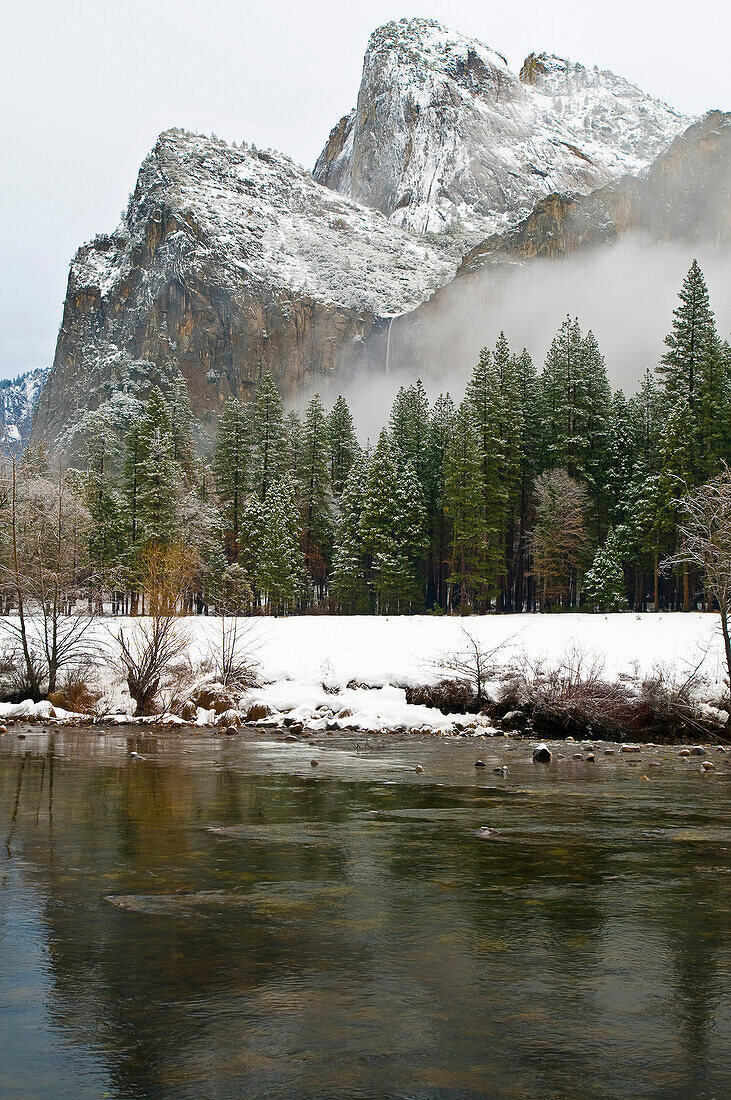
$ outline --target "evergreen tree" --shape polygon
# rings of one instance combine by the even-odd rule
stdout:
[[[271,376],[268,372],[264,372],[259,380],[251,407],[251,454],[249,479],[251,487],[263,502],[271,485],[282,477],[287,465],[287,434],[285,428],[282,401]]]
[[[332,518],[329,505],[328,428],[326,416],[320,398],[317,394],[309,403],[302,432],[300,449],[301,457],[298,472],[300,505],[302,514],[303,544],[306,564],[318,593],[322,596],[329,564],[332,535]]]
[[[412,468],[402,460],[386,431],[382,431],[369,466],[361,519],[361,534],[370,569],[370,579],[376,595],[377,610],[381,612],[411,610],[419,601],[417,565],[425,545],[424,519],[425,515],[423,494]]]
[[[174,456],[175,450],[169,407],[158,387],[153,387],[139,422],[137,461],[137,512],[138,534],[144,541],[153,540],[163,543],[174,541],[179,529],[178,509],[181,485],[181,469]]]
[[[304,559],[300,546],[300,521],[293,482],[288,477],[271,483],[262,507],[263,525],[257,565],[257,582],[263,597],[265,611],[275,614],[286,614],[294,610],[306,587]]]
[[[285,450],[284,470],[295,480],[299,477],[302,458],[302,424],[296,411],[292,410],[284,416]]]
[[[118,459],[117,449],[110,434],[99,430],[90,438],[87,445],[87,469],[84,479],[83,495],[89,514],[89,546],[90,582],[98,611],[102,609],[104,587],[114,587],[118,581],[115,572],[122,562],[129,532],[126,528],[123,501],[112,471]]]
[[[394,401],[390,416],[390,427],[393,440],[400,453],[409,464],[418,479],[423,491],[425,491],[428,474],[430,413],[429,404],[422,382],[419,380],[407,388],[401,387]]]
[[[451,535],[449,517],[446,510],[445,463],[447,452],[452,435],[455,415],[454,403],[449,395],[440,394],[434,404],[429,428],[426,491],[427,524],[430,538],[427,585],[427,607],[435,603],[447,611],[447,592],[448,560]]]
[[[710,308],[708,290],[700,267],[694,258],[679,294],[680,304],[673,312],[673,330],[665,339],[666,351],[658,368],[665,394],[670,403],[681,401],[694,405],[703,368],[704,359],[717,338],[713,314]]]
[[[363,614],[370,610],[372,603],[366,577],[367,566],[361,524],[368,474],[368,460],[364,454],[355,458],[345,482],[340,500],[340,517],[337,529],[333,556],[332,589],[340,610],[347,614]]]
[[[470,605],[481,596],[486,584],[484,547],[486,534],[483,483],[483,454],[480,436],[475,421],[472,405],[465,399],[454,418],[445,460],[445,510],[452,522],[452,536],[450,584],[458,586],[460,614],[464,614]]]
[[[532,578],[528,567],[530,532],[532,524],[533,496],[533,486],[542,449],[542,423],[539,405],[539,382],[535,366],[525,347],[515,361],[519,390],[519,399],[522,412],[521,425],[518,515],[513,568],[513,608],[520,611],[524,606],[530,607],[532,599]]]
[[[186,380],[178,373],[173,383],[167,402],[169,414],[172,445],[172,457],[187,477],[193,479],[196,474],[196,463],[192,429],[193,419]]]
[[[232,397],[228,401],[219,419],[213,461],[213,472],[221,509],[222,522],[226,536],[228,555],[231,561],[238,561],[242,517],[247,489],[250,452],[248,407],[245,402]]]
[[[342,396],[339,395],[327,419],[328,457],[331,487],[335,497],[341,497],[351,469],[360,451],[356,438],[352,416],[347,404]]]
[[[487,348],[483,348],[466,389],[465,410],[470,409],[479,441],[482,466],[483,518],[484,527],[482,575],[485,581],[485,600],[499,589],[504,570],[504,527],[507,495],[501,481],[503,455],[500,427],[503,414],[499,369],[494,362],[492,354]]]
[[[583,581],[583,592],[588,606],[593,610],[605,612],[613,612],[625,610],[627,606],[625,577],[618,542],[612,530],[604,543],[596,552],[592,564]]]

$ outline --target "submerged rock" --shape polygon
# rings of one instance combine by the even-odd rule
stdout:
[[[484,826],[477,829],[475,833],[476,836],[481,839],[487,839],[491,838],[496,835],[497,831],[496,829],[489,827]]]
[[[534,763],[551,763],[552,755],[551,751],[545,743],[542,743],[534,747],[532,757]]]

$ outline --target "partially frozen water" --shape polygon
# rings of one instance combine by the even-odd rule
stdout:
[[[637,757],[598,755],[594,764],[563,759],[549,766],[532,765],[529,745],[507,739],[475,742],[323,740],[320,744],[286,744],[280,739],[139,736],[139,731],[46,731],[31,726],[0,739],[0,1097],[264,1097],[724,1097],[731,1094],[731,962],[729,951],[731,755],[709,752],[717,771],[701,776],[698,758],[683,762],[674,748],[646,749]],[[511,769],[506,779],[491,770],[504,763]]]

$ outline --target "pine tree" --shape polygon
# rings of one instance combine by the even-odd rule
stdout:
[[[532,524],[533,486],[542,449],[542,424],[539,406],[539,382],[535,366],[525,347],[515,361],[519,390],[519,399],[522,412],[521,423],[518,523],[513,570],[514,585],[513,606],[515,610],[521,610],[525,604],[529,609],[532,604],[532,579],[528,568],[529,546],[529,532]]]
[[[486,535],[483,483],[483,454],[480,436],[475,421],[472,404],[465,399],[454,417],[451,434],[445,458],[445,510],[452,522],[452,536],[450,584],[458,586],[460,614],[465,614],[469,606],[481,597],[486,584],[484,547]]]
[[[328,437],[326,416],[320,398],[317,394],[308,404],[300,445],[301,458],[298,470],[299,497],[302,516],[303,544],[306,564],[319,595],[323,594],[326,575],[328,571],[332,537],[332,519],[329,503]]]
[[[284,416],[285,450],[285,457],[284,466],[285,472],[295,480],[299,477],[300,467],[302,460],[302,433],[303,427],[298,414],[295,410],[291,410]]]
[[[499,368],[494,363],[492,353],[483,347],[466,389],[466,408],[470,409],[478,437],[481,454],[484,532],[483,551],[483,575],[485,579],[485,604],[489,595],[496,593],[501,582],[504,569],[504,533],[506,494],[500,479],[503,457],[500,429],[502,407]]]
[[[182,374],[178,374],[173,383],[167,402],[169,414],[173,458],[187,477],[193,479],[196,473],[195,449],[193,439],[193,419],[187,384]]]
[[[412,610],[419,601],[417,565],[425,545],[424,519],[425,513],[423,494],[412,468],[404,462],[385,429],[380,436],[369,466],[361,519],[361,535],[370,570],[370,577],[377,599],[377,610],[381,612]]]
[[[222,522],[226,538],[229,559],[238,562],[241,524],[248,482],[248,472],[250,457],[249,423],[248,408],[245,402],[232,397],[228,400],[219,420],[213,462],[213,472],[221,509]]]
[[[355,434],[352,416],[347,404],[342,396],[338,397],[327,419],[328,455],[331,487],[335,497],[340,497],[353,465],[360,451]]]
[[[251,488],[264,500],[271,485],[282,477],[287,465],[287,435],[285,429],[282,401],[271,376],[268,372],[264,372],[259,380],[251,407],[251,454],[249,479]]]
[[[362,533],[361,524],[368,474],[368,461],[365,455],[360,455],[353,462],[340,498],[340,517],[336,532],[331,585],[340,610],[347,614],[362,614],[371,610],[372,602],[366,578],[367,565]]]
[[[500,579],[499,610],[511,609],[514,580],[516,527],[519,523],[520,490],[521,478],[524,410],[522,396],[522,366],[517,357],[511,354],[505,334],[501,332],[493,354],[493,362],[498,382],[496,428],[496,438],[499,443],[500,456],[499,477],[502,494],[502,514],[500,526],[503,559]]]
[[[98,431],[87,441],[87,469],[84,479],[83,495],[89,514],[89,546],[90,582],[97,609],[101,612],[104,587],[113,587],[118,580],[116,570],[122,564],[128,533],[125,523],[123,501],[112,471],[118,461],[118,449],[109,433]]]
[[[596,552],[592,564],[583,581],[583,594],[590,609],[603,612],[613,612],[625,610],[627,606],[625,577],[618,542],[612,530],[604,543]]]
[[[425,491],[427,478],[430,416],[429,402],[422,383],[419,379],[416,383],[407,388],[401,387],[395,399],[391,410],[390,421],[391,434],[395,444],[403,458],[408,462],[418,479],[423,491]]]
[[[179,525],[178,507],[181,482],[181,468],[174,458],[175,448],[169,408],[159,388],[153,387],[139,422],[138,435],[137,470],[138,479],[137,494],[137,513],[138,533],[144,541],[154,540],[163,543],[173,541],[178,533]]]
[[[263,527],[257,566],[257,576],[258,586],[263,596],[265,610],[274,614],[286,614],[294,610],[306,587],[306,578],[304,560],[300,545],[300,520],[293,483],[288,477],[271,483],[262,507]]]
[[[446,510],[445,463],[448,447],[452,437],[455,414],[454,404],[449,394],[440,394],[434,404],[429,428],[426,491],[427,524],[430,537],[427,588],[427,607],[436,604],[446,611],[447,607],[447,594],[448,558],[451,539],[450,520]]]
[[[670,402],[683,401],[692,406],[696,399],[704,357],[717,338],[713,314],[710,308],[708,290],[700,267],[694,258],[679,294],[680,304],[673,312],[673,330],[665,339],[666,350],[658,369],[666,396]]]

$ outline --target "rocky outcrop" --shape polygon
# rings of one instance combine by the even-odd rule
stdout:
[[[671,240],[692,242],[711,241],[719,250],[731,244],[731,114],[712,111],[690,127],[661,154],[642,178],[627,177],[585,196],[574,194],[553,194],[540,201],[529,215],[510,231],[494,235],[471,250],[464,259],[459,273],[475,272],[488,263],[502,262],[507,258],[553,257],[611,242],[628,231],[642,230],[658,241]]]
[[[504,309],[511,280],[522,277],[523,292],[538,295],[525,301],[525,320],[529,328],[532,312],[539,309],[542,280],[547,285],[551,277],[550,269],[539,261],[556,261],[576,253],[585,253],[587,264],[601,265],[613,245],[633,237],[636,245],[631,264],[636,268],[653,243],[672,242],[686,247],[688,266],[698,245],[706,252],[728,253],[731,241],[731,114],[711,111],[675,140],[640,178],[628,176],[588,195],[553,194],[539,201],[529,215],[508,232],[487,238],[467,254],[455,278],[411,313],[397,318],[390,327],[389,354],[390,370],[442,386],[442,378],[468,371],[485,339],[479,319]],[[368,340],[377,350],[384,344],[380,328]],[[371,358],[384,360],[379,349]],[[589,278],[590,266],[584,266],[584,277]],[[507,324],[502,313],[498,324]],[[521,321],[516,331],[521,340]]]
[[[284,396],[295,394],[353,364],[377,318],[410,310],[453,274],[459,258],[449,248],[418,240],[373,211],[367,210],[323,187],[285,156],[174,130],[163,134],[142,168],[122,224],[111,236],[100,236],[79,250],[72,264],[54,363],[36,412],[32,438],[68,455],[78,455],[89,432],[101,423],[122,430],[153,383],[167,388],[181,375],[185,378],[203,450],[228,395],[249,396],[263,368],[270,370]]]
[[[546,54],[530,54],[517,77],[500,54],[477,41],[455,34],[429,19],[410,19],[382,26],[370,36],[356,110],[338,122],[314,168],[315,179],[386,214],[393,222],[418,232],[446,232],[462,240],[506,230],[527,214],[538,200],[554,192],[590,192],[625,174],[640,172],[690,122],[619,76]]]
[[[41,390],[48,374],[47,368],[36,368],[15,378],[0,381],[0,439],[10,446],[24,448],[30,435],[32,419]]]

